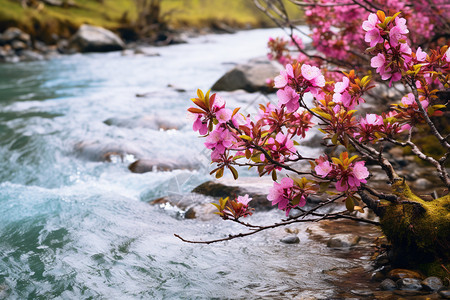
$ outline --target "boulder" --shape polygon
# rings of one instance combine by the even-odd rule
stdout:
[[[142,156],[141,152],[138,148],[131,145],[127,145],[119,143],[106,143],[96,142],[83,141],[85,142],[80,142],[75,145],[75,150],[79,156],[92,161],[102,161],[109,162],[124,161],[130,158],[136,159]]]
[[[77,51],[84,52],[103,52],[123,50],[125,46],[124,42],[117,35],[110,31],[101,27],[99,27],[88,25],[82,25],[79,29],[70,40],[70,48],[76,49]]]
[[[10,43],[15,40],[16,40],[29,44],[31,41],[30,35],[15,27],[10,27],[4,31],[1,37],[2,40],[6,43]]]
[[[274,91],[267,83],[267,79],[271,79],[279,74],[282,66],[266,59],[254,59],[245,64],[238,65],[229,71],[224,75],[212,86],[212,90],[217,91],[232,91],[240,89],[250,92],[264,92],[266,93]]]

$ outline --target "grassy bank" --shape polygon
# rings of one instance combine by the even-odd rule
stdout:
[[[134,0],[74,0],[76,6],[65,8],[39,4],[33,7],[23,8],[18,0],[0,0],[0,32],[11,26],[16,26],[36,37],[47,42],[52,42],[52,35],[56,34],[61,37],[68,37],[74,33],[80,25],[85,23],[105,27],[113,30],[132,25],[137,17],[137,11]],[[223,0],[163,0],[161,4],[161,13],[170,26],[178,29],[186,27],[194,28],[211,27],[217,24],[225,24],[230,26],[243,28],[250,27],[261,27],[274,26],[269,18],[255,7],[252,0],[237,1]],[[291,5],[293,17],[300,17],[300,13]]]

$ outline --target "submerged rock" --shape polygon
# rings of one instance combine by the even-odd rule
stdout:
[[[212,86],[212,90],[217,91],[232,91],[240,89],[250,92],[272,92],[273,88],[268,86],[266,81],[278,75],[281,69],[281,66],[266,59],[254,59],[245,64],[238,65],[225,74]]]
[[[89,160],[95,161],[99,161],[112,162],[117,160],[124,161],[129,159],[134,158],[133,160],[142,156],[141,151],[137,148],[130,145],[115,143],[88,142],[87,142],[80,142],[75,145],[75,150],[79,156]]]
[[[157,116],[148,115],[150,116],[143,116],[132,118],[111,118],[104,121],[104,123],[110,126],[113,126],[129,128],[148,128],[158,130],[162,129],[163,130],[179,129],[186,125],[186,121],[184,120],[170,118],[166,118]]]
[[[384,279],[380,284],[380,289],[386,291],[392,291],[396,289],[397,287],[396,283],[391,279]]]
[[[419,279],[413,278],[402,278],[404,279],[399,279],[396,283],[399,289],[404,290],[412,290],[416,291],[421,290],[422,287],[421,282]]]
[[[120,37],[105,28],[88,25],[82,25],[77,32],[70,40],[70,47],[75,49],[80,52],[105,52],[123,50],[125,46],[124,42],[120,38]]]
[[[280,240],[282,243],[289,244],[296,244],[300,243],[300,240],[298,236],[296,235],[293,235],[285,237]]]
[[[360,236],[352,234],[337,234],[339,235],[335,235],[328,240],[327,245],[328,247],[335,248],[348,248],[354,246],[358,244],[361,238]]]
[[[180,169],[193,170],[197,167],[193,164],[189,164],[189,162],[183,162],[167,159],[160,160],[152,159],[140,159],[130,164],[128,168],[131,172],[136,173],[145,173],[155,171],[171,171],[176,169]]]

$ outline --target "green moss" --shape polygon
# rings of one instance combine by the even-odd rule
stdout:
[[[427,275],[437,275],[442,276],[443,269],[440,264],[448,265],[450,247],[449,243],[450,231],[450,194],[430,202],[425,201],[413,194],[405,182],[400,180],[392,185],[393,193],[399,196],[400,202],[388,206],[385,213],[380,220],[383,231],[393,246],[394,256],[397,263],[402,266],[415,265],[419,262],[423,263],[422,269],[425,270]]]

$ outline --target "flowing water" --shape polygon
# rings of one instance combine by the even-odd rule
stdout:
[[[192,130],[185,112],[197,88],[208,89],[232,64],[265,54],[265,45],[268,37],[282,32],[272,29],[242,32],[232,35],[210,35],[191,39],[188,44],[153,49],[161,55],[152,57],[117,53],[63,56],[49,61],[0,65],[0,299],[134,299],[291,298],[304,292],[331,297],[334,288],[323,269],[348,268],[361,263],[359,259],[349,260],[336,257],[324,246],[309,239],[304,231],[300,231],[301,244],[287,245],[278,242],[284,231],[271,231],[240,240],[210,245],[195,245],[183,243],[172,235],[176,233],[188,238],[211,239],[242,229],[217,219],[208,221],[188,220],[174,207],[151,206],[146,202],[170,194],[199,198],[188,191],[209,178],[202,142]],[[137,157],[186,163],[195,166],[194,170],[155,171],[143,174],[132,174],[127,167]],[[284,214],[273,211],[254,215],[253,222],[269,223],[278,220]],[[247,105],[260,96],[243,93],[230,93],[235,105]],[[98,153],[103,149],[118,149],[129,154],[121,156],[114,150],[106,157]],[[204,197],[198,201],[211,201]]]

